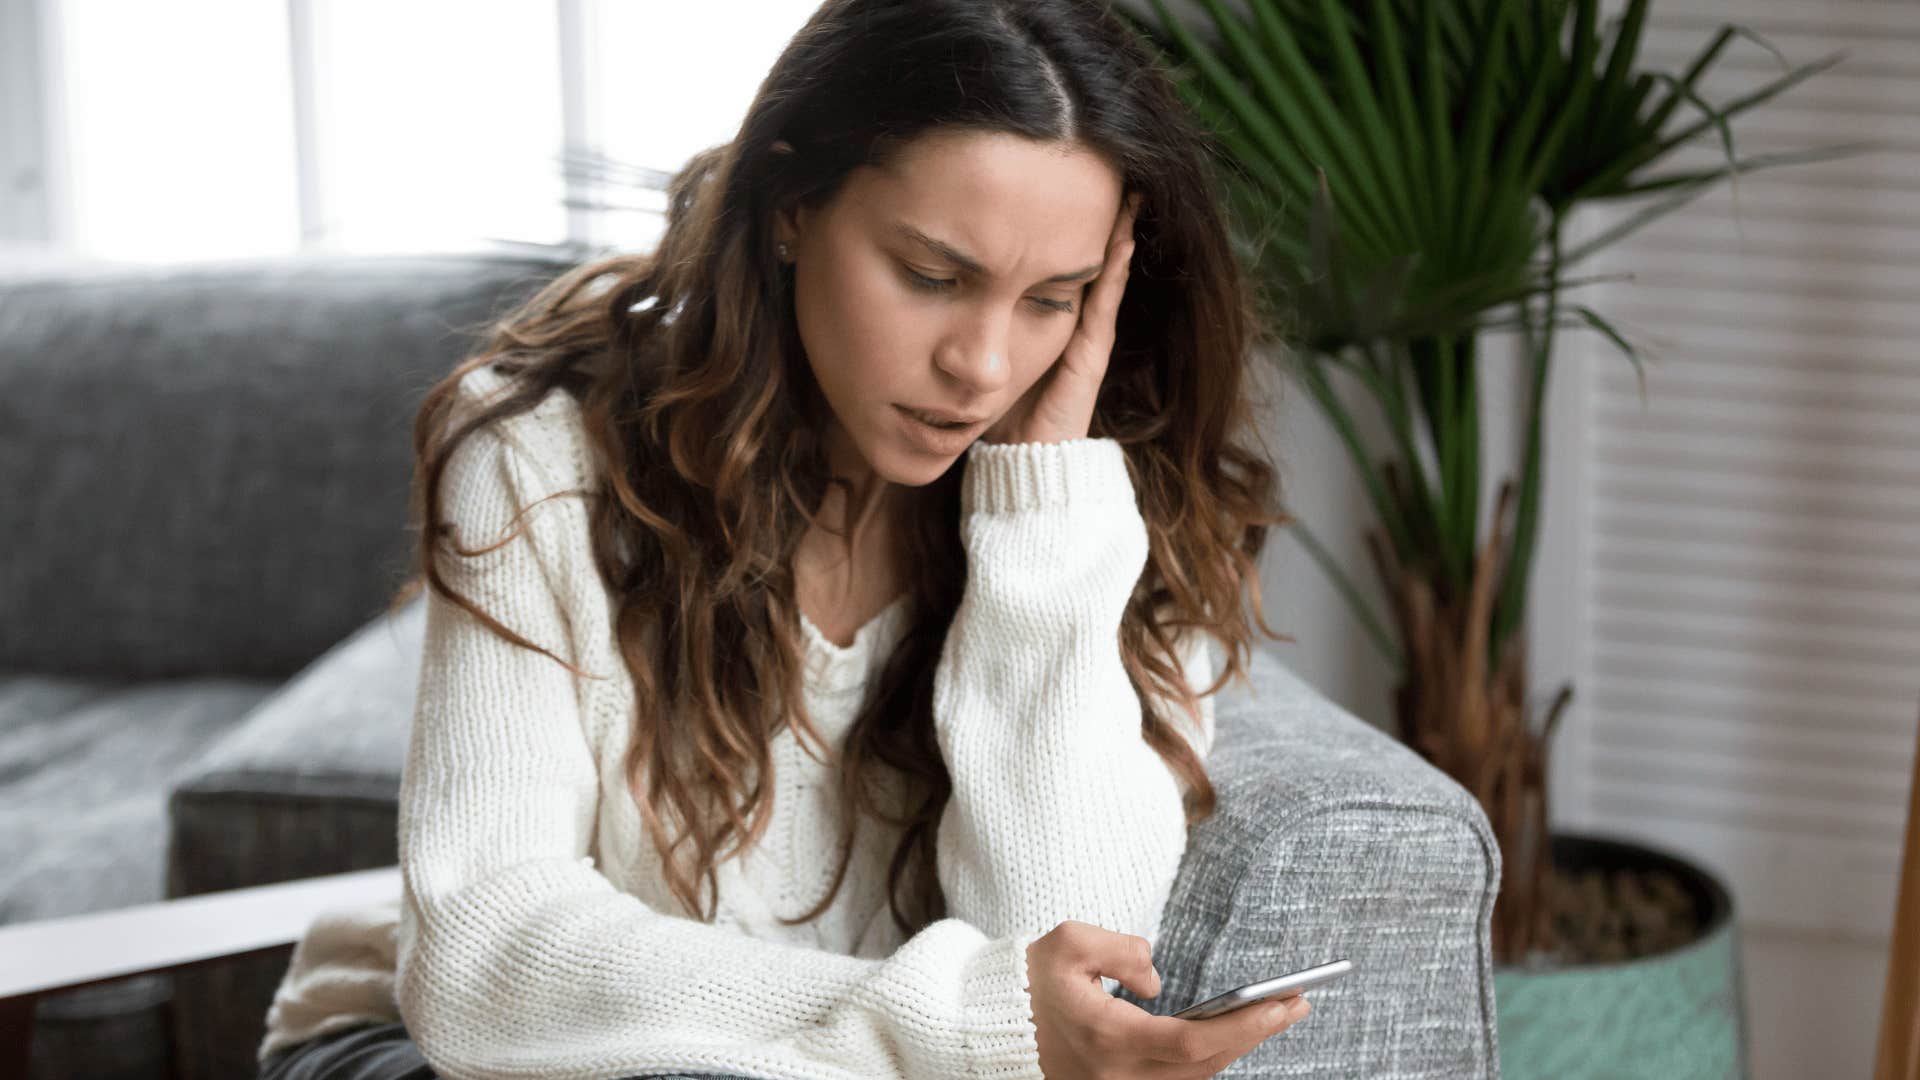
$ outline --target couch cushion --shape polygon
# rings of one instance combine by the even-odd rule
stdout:
[[[162,899],[167,797],[181,771],[273,689],[271,682],[233,679],[166,680],[146,683],[107,683],[38,676],[0,677],[0,924],[108,910]]]
[[[146,267],[64,263],[0,273],[0,486],[11,502],[0,520],[0,596],[7,597],[7,618],[0,621],[0,669],[122,678],[223,674],[284,678],[380,610],[411,566],[406,514],[412,467],[411,426],[422,393],[478,343],[473,331],[559,272],[565,263],[541,256],[478,254],[440,256],[318,256]]]
[[[425,625],[425,599],[418,596],[392,614],[375,617],[297,674],[184,770],[172,797],[168,895],[179,896],[392,864],[397,856],[396,813],[399,780],[411,724]]]
[[[271,691],[272,682],[226,679],[175,680],[146,683],[101,682],[38,676],[0,676],[0,925],[106,910],[162,900],[166,799],[182,769]],[[164,1008],[172,993],[171,975],[135,976],[49,995],[38,1002],[31,1077],[150,1076],[168,1056]]]

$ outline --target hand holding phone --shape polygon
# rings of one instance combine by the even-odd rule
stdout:
[[[1028,988],[1041,1069],[1048,1077],[1123,1076],[1168,1072],[1171,1064],[1191,1065],[1190,1076],[1212,1076],[1304,1017],[1308,1006],[1302,997],[1290,1009],[1280,1004],[1251,1009],[1228,1007],[1232,1014],[1197,1022],[1153,1013],[1109,993],[1100,983],[1107,976],[1144,998],[1157,997],[1161,988],[1148,939],[1069,919],[1028,945]]]
[[[1353,965],[1345,958],[1243,986],[1197,1003],[1171,1015],[1176,1018],[1196,1020],[1209,1018],[1265,1001],[1276,1000],[1297,996],[1312,988],[1331,982],[1352,970]]]

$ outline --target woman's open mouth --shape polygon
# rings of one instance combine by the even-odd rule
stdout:
[[[954,423],[941,422],[915,410],[896,404],[895,408],[904,418],[906,432],[917,444],[930,452],[944,454],[956,453],[966,448],[985,425],[985,420]]]
[[[931,426],[944,430],[961,430],[975,426],[979,421],[955,420],[945,420],[928,413],[899,406],[907,414]]]

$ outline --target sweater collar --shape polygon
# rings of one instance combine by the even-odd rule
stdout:
[[[831,642],[804,614],[800,614],[800,624],[806,647],[808,686],[816,692],[842,693],[863,688],[882,668],[907,627],[912,595],[910,591],[902,594],[857,630],[851,645],[843,647]]]

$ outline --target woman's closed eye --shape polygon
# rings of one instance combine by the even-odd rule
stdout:
[[[945,293],[957,286],[957,280],[928,277],[904,266],[903,272],[912,286],[923,291],[934,293]],[[1039,297],[1031,297],[1032,301],[1043,310],[1054,313],[1073,313],[1076,305],[1071,301],[1055,300]]]

